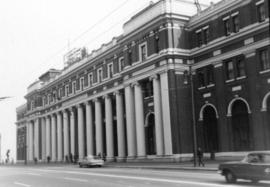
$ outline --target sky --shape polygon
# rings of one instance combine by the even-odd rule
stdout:
[[[24,98],[27,92],[27,87],[36,80],[42,74],[51,68],[60,69],[64,68],[63,56],[69,50],[73,48],[86,46],[89,52],[100,47],[101,44],[109,42],[113,37],[122,34],[122,26],[131,16],[148,5],[150,0],[75,0],[0,0],[0,97],[7,96],[11,96],[11,98],[0,101],[0,132],[2,135],[2,160],[6,157],[7,148],[11,150],[10,157],[16,159],[16,108],[26,102]],[[216,2],[220,0],[199,0],[200,3],[206,4],[210,4],[210,1]]]

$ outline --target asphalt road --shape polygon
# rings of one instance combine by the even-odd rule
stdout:
[[[224,178],[215,172],[197,171],[185,171],[181,170],[175,171],[142,169],[114,168],[105,167],[101,168],[78,168],[78,166],[73,166],[69,165],[67,166],[52,166],[48,167],[44,166],[26,166],[28,167],[20,166],[0,166],[0,187],[87,187],[130,187],[185,187],[199,187],[203,186],[208,187],[216,187],[227,186],[231,187],[235,186],[239,187],[244,186],[256,186],[253,184],[247,181],[241,181],[234,185],[230,185],[226,184]],[[270,186],[270,183],[263,183],[265,182],[255,185],[258,186]]]

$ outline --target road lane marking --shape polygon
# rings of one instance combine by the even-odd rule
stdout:
[[[31,187],[31,185],[26,184],[18,182],[14,182],[14,184],[26,187]]]
[[[66,177],[63,179],[68,180],[76,181],[83,182],[88,182],[88,180],[76,178],[72,178]]]
[[[141,177],[130,176],[122,175],[105,174],[86,172],[88,173],[73,171],[56,170],[42,169],[38,169],[39,171],[50,172],[54,172],[70,174],[78,174],[92,176],[104,177],[117,178],[127,179],[136,180],[146,181],[145,180],[156,182],[163,182],[179,184],[188,184],[193,185],[206,186],[211,187],[209,186],[218,187],[224,187],[224,184],[218,184],[202,182],[197,182],[181,180],[165,179],[159,178]],[[239,187],[239,185],[225,185],[228,187]]]
[[[41,176],[41,174],[33,173],[26,173],[27,175],[40,176]]]

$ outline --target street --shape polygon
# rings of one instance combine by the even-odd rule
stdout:
[[[247,181],[239,181],[237,184],[233,185],[226,184],[224,179],[225,178],[214,172],[174,170],[161,170],[141,169],[119,168],[104,167],[100,168],[79,168],[75,165],[53,166],[48,167],[43,165],[44,166],[0,166],[0,187],[62,187],[60,186],[69,187],[77,186],[76,187],[92,186],[95,187],[125,187],[150,186],[157,187],[170,186],[175,187],[184,186],[182,187],[197,186],[215,187],[224,186],[231,186],[229,187],[238,186],[269,186],[269,183],[263,182],[255,185]]]

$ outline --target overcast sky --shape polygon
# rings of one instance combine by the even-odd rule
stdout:
[[[106,43],[112,39],[112,37],[122,34],[122,26],[124,22],[141,9],[148,5],[151,0],[52,0],[0,0],[0,97],[7,96],[12,96],[12,98],[6,100],[0,101],[0,132],[2,135],[2,159],[5,158],[7,148],[11,150],[11,157],[15,158],[16,152],[16,107],[25,103],[24,97],[27,92],[27,87],[39,77],[39,76],[50,68],[63,69],[63,56],[67,51],[69,42],[69,49],[76,47],[86,46],[90,52],[94,49],[97,49],[102,43]],[[211,0],[200,0],[201,3],[208,4]],[[218,0],[212,0],[214,2],[220,1]]]

